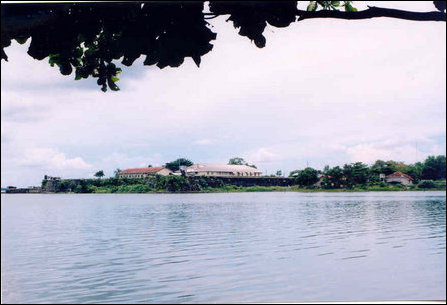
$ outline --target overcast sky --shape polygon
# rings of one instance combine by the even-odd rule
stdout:
[[[196,163],[227,163],[231,157],[240,156],[269,175],[281,169],[284,173],[310,166],[321,170],[326,164],[332,166],[359,161],[370,164],[377,159],[411,162],[423,161],[428,155],[446,154],[446,24],[442,22],[419,22],[385,18],[357,21],[315,19],[296,22],[286,28],[266,27],[267,46],[260,50],[248,39],[239,35],[225,16],[209,21],[217,37],[212,51],[204,56],[199,69],[189,57],[180,68],[146,67],[140,59],[131,68],[124,68],[118,83],[122,91],[103,93],[93,79],[74,81],[74,76],[63,76],[45,60],[36,61],[26,54],[29,43],[5,48],[10,62],[1,61],[1,185],[39,185],[45,174],[70,178],[91,177],[94,172],[102,169],[108,177],[117,168],[157,166],[184,156]],[[431,1],[378,4],[376,5],[415,10],[435,10]],[[365,2],[354,2],[357,8],[365,8]]]

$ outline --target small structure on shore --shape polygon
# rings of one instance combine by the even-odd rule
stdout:
[[[146,167],[142,168],[131,168],[123,170],[118,173],[119,178],[144,178],[151,175],[156,175],[156,174],[165,176],[173,174],[172,173],[172,171],[167,168],[163,167]]]
[[[414,179],[410,176],[401,172],[397,171],[387,176],[386,175],[385,182],[392,184],[395,184],[399,183],[403,185],[408,185],[412,184]]]
[[[9,186],[5,189],[5,193],[41,193],[43,188],[35,186],[30,186],[27,188],[18,188],[14,186]]]
[[[186,176],[199,176],[222,177],[259,177],[262,175],[262,171],[250,166],[244,165],[239,165],[217,164],[195,164],[186,168],[185,171]]]

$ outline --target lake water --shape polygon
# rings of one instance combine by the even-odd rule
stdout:
[[[370,192],[366,193],[231,193],[209,194],[28,194],[1,194],[1,269],[3,303],[161,303],[337,301],[400,300],[446,300],[446,192]]]

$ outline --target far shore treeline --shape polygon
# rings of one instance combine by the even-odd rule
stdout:
[[[406,164],[402,162],[378,160],[370,166],[361,162],[357,162],[333,167],[325,166],[323,170],[319,170],[309,167],[299,170],[292,171],[286,179],[290,182],[287,186],[281,185],[268,186],[264,185],[234,185],[226,179],[199,177],[194,178],[176,175],[168,176],[155,175],[144,178],[118,178],[119,169],[115,170],[115,177],[103,178],[104,174],[102,170],[95,174],[96,179],[65,179],[51,182],[55,184],[57,192],[92,193],[140,193],[163,192],[226,192],[249,191],[364,191],[423,190],[431,189],[440,190],[446,190],[446,159],[444,155],[426,157],[425,162],[417,162],[413,164]],[[397,171],[409,175],[414,179],[412,185],[388,184],[381,179],[381,175],[389,175]],[[192,165],[192,161],[182,158],[165,164],[175,170],[181,165]],[[229,164],[248,164],[241,158],[231,158]],[[265,177],[282,177],[281,171],[277,171],[277,175],[271,175]],[[42,180],[42,189],[48,181]]]

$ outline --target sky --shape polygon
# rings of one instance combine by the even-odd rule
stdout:
[[[10,61],[1,61],[1,187],[40,185],[44,175],[72,178],[90,178],[99,169],[111,177],[116,168],[159,166],[181,157],[190,159],[195,163],[227,163],[231,157],[241,157],[268,175],[280,170],[287,175],[290,171],[310,166],[317,169],[360,161],[370,165],[378,159],[412,163],[423,160],[430,155],[446,154],[446,22],[422,22],[382,18],[355,21],[324,19],[310,19],[294,23],[286,28],[267,27],[264,33],[267,39],[266,48],[259,49],[248,38],[240,36],[224,15],[209,21],[212,29],[217,35],[212,51],[202,57],[199,69],[189,57],[179,68],[144,67],[141,58],[130,67],[123,67],[118,84],[122,91],[103,93],[94,79],[75,81],[73,76],[62,76],[56,67],[52,68],[46,59],[38,62],[26,54],[29,42],[23,45],[15,44],[5,49]],[[419,11],[435,10],[431,1],[391,2],[356,1],[353,5],[360,9],[367,8],[365,4]]]

